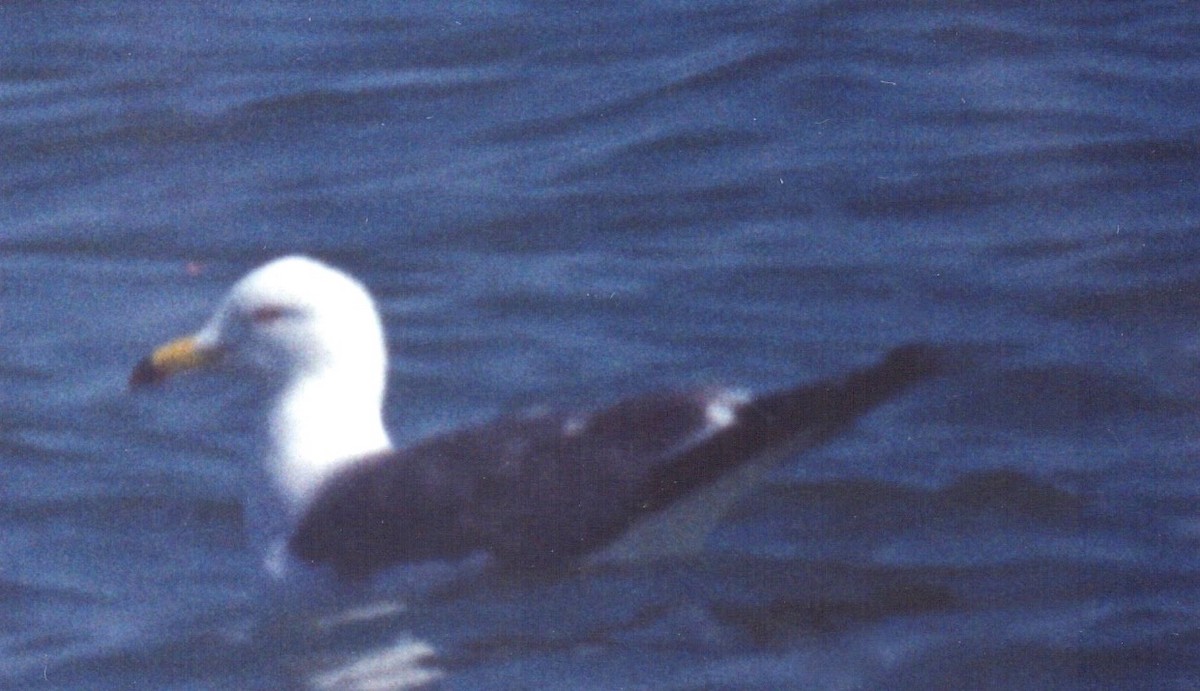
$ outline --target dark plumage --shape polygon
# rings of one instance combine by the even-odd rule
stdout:
[[[386,344],[379,315],[366,287],[343,272],[304,256],[276,258],[239,279],[199,331],[163,344],[138,364],[130,378],[131,387],[142,388],[180,374],[224,364],[258,393],[256,400],[265,406],[260,473],[246,491],[252,538],[269,573],[284,579],[297,564],[331,569],[345,580],[361,580],[394,563],[453,559],[485,551],[508,571],[545,573],[571,565],[695,553],[722,515],[777,462],[823,441],[883,401],[933,373],[935,359],[929,346],[896,348],[881,363],[843,377],[753,398],[718,389],[643,395],[588,414],[551,413],[505,418],[396,450],[385,430],[382,413],[387,371]]]
[[[624,401],[590,414],[550,413],[500,419],[491,423],[438,436],[408,448],[373,455],[346,466],[323,484],[288,542],[289,552],[303,563],[331,566],[340,577],[357,580],[393,563],[461,557],[482,550],[490,553],[506,569],[522,571],[561,567],[602,548],[648,516],[669,511],[675,503],[780,447],[822,442],[883,401],[934,372],[932,349],[918,345],[895,349],[881,363],[846,376],[745,400],[724,402],[729,392],[706,390],[648,395]]]

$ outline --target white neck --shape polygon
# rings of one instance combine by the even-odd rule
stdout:
[[[382,421],[383,383],[365,385],[361,378],[340,376],[328,371],[298,378],[283,390],[271,414],[269,444],[266,471],[290,518],[294,520],[303,512],[320,484],[338,469],[363,456],[392,448]]]

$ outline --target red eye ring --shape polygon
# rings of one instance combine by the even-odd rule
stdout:
[[[262,325],[271,324],[288,315],[290,310],[278,305],[266,305],[255,308],[250,312],[250,318],[254,323]]]

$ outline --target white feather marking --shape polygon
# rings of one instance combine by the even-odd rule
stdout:
[[[564,436],[571,437],[577,436],[586,430],[590,419],[589,415],[578,415],[569,417],[565,420],[562,426],[562,433]]]
[[[751,399],[747,392],[739,390],[721,390],[708,403],[705,410],[705,416],[709,433],[715,432],[733,425],[737,421],[738,409]]]

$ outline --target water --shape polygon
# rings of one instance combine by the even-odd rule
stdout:
[[[511,3],[241,3],[236,6],[8,3],[0,11],[0,473],[0,679],[11,688],[335,688],[436,679],[445,688],[1194,688],[1200,681],[1200,475],[1194,430],[1200,388],[1200,203],[1200,24],[1185,3],[732,3],[625,3],[608,9]],[[727,381],[761,389],[849,370],[908,340],[933,341],[953,353],[951,373],[876,412],[833,443],[784,465],[767,490],[747,500],[715,535],[705,558],[544,583],[486,587],[406,607],[384,597],[266,594],[241,529],[246,430],[226,425],[219,384],[194,378],[147,397],[127,395],[123,380],[147,347],[196,326],[235,277],[268,258],[300,250],[359,275],[380,299],[393,354],[388,423],[401,441],[535,403],[604,400],[661,386]]]

